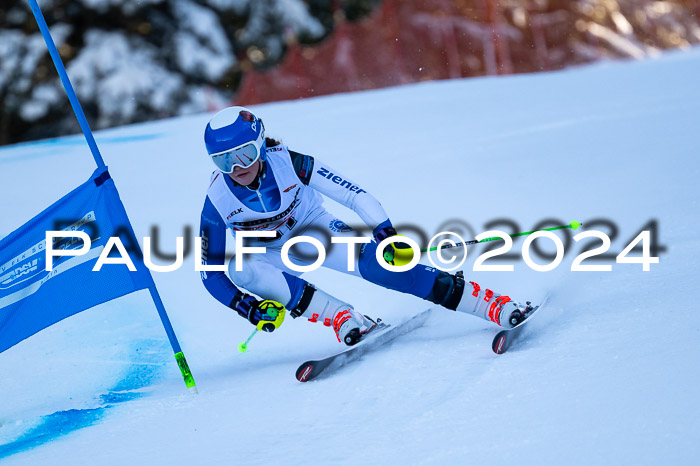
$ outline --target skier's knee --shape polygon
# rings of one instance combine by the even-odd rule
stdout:
[[[411,294],[422,298],[426,298],[432,289],[437,271],[433,269],[420,264],[407,271],[401,272],[394,272],[386,269],[379,264],[376,257],[376,251],[377,245],[374,243],[367,243],[361,250],[359,257],[358,263],[360,275],[365,279],[380,286],[401,292]]]
[[[362,247],[358,261],[358,266],[360,274],[364,279],[371,282],[384,287],[393,288],[394,283],[396,280],[391,276],[397,274],[384,269],[377,261],[375,253],[377,247],[375,243],[368,243]]]

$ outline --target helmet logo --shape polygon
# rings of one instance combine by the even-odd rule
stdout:
[[[240,111],[239,114],[243,121],[250,122],[252,130],[255,131],[257,130],[257,120],[253,114],[247,111]]]
[[[251,113],[247,111],[240,111],[239,115],[242,117],[243,121],[252,122],[256,121],[255,120],[255,118],[252,113]]]

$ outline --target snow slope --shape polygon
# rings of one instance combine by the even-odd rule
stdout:
[[[4,464],[458,464],[697,464],[700,460],[700,321],[697,317],[699,242],[695,236],[699,195],[698,130],[700,126],[700,49],[639,62],[611,63],[554,73],[428,83],[255,107],[269,131],[296,150],[317,156],[360,182],[382,202],[395,224],[416,223],[432,235],[445,222],[467,221],[478,234],[495,218],[511,218],[525,231],[545,218],[586,221],[608,217],[620,229],[610,251],[618,254],[649,219],[658,219],[660,243],[668,248],[648,273],[639,265],[613,264],[612,272],[570,272],[578,245],[553,272],[538,273],[516,260],[514,272],[471,272],[481,248],[471,248],[465,268],[467,278],[522,300],[554,291],[550,304],[527,329],[528,338],[511,352],[497,358],[489,348],[496,329],[483,321],[436,308],[426,325],[328,378],[302,385],[293,378],[297,364],[339,348],[332,333],[322,326],[290,319],[274,334],[257,336],[244,356],[235,349],[253,328],[207,295],[194,270],[191,253],[180,271],[154,276],[200,390],[199,396],[188,395],[148,295],[140,292],[76,315],[0,354],[0,458]],[[211,169],[201,138],[207,114],[99,132],[97,139],[136,231],[142,237],[158,224],[164,251],[171,251],[187,224],[195,232]],[[0,237],[7,234],[87,178],[94,167],[86,144],[79,136],[0,148]],[[310,273],[308,279],[365,312],[398,323],[426,308],[426,303],[329,270]],[[351,224],[360,221],[354,214],[327,201],[329,209]]]

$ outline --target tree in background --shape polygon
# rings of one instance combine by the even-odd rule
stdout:
[[[700,0],[197,0],[41,0],[41,6],[90,123],[96,129],[222,108],[234,101],[246,104],[381,87],[418,81],[553,70],[606,58],[641,58],[669,48],[687,47],[700,42]],[[79,132],[26,0],[5,0],[0,19],[0,144]]]
[[[337,2],[352,17],[359,19],[379,4],[379,0],[328,1],[276,0],[42,0],[40,4],[69,75],[91,124],[96,129],[225,107],[232,99],[245,70],[270,68],[281,60],[290,41],[310,44],[318,42],[330,33],[333,26],[332,15]],[[78,128],[26,0],[5,0],[0,15],[0,144],[79,132]]]

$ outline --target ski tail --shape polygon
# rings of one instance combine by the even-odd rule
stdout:
[[[524,319],[515,327],[511,329],[505,329],[498,332],[492,342],[492,349],[494,353],[499,354],[505,353],[515,341],[519,339],[521,333],[524,327],[539,310],[547,304],[552,294],[548,292],[538,306],[534,306],[533,310],[527,314],[525,319]]]

